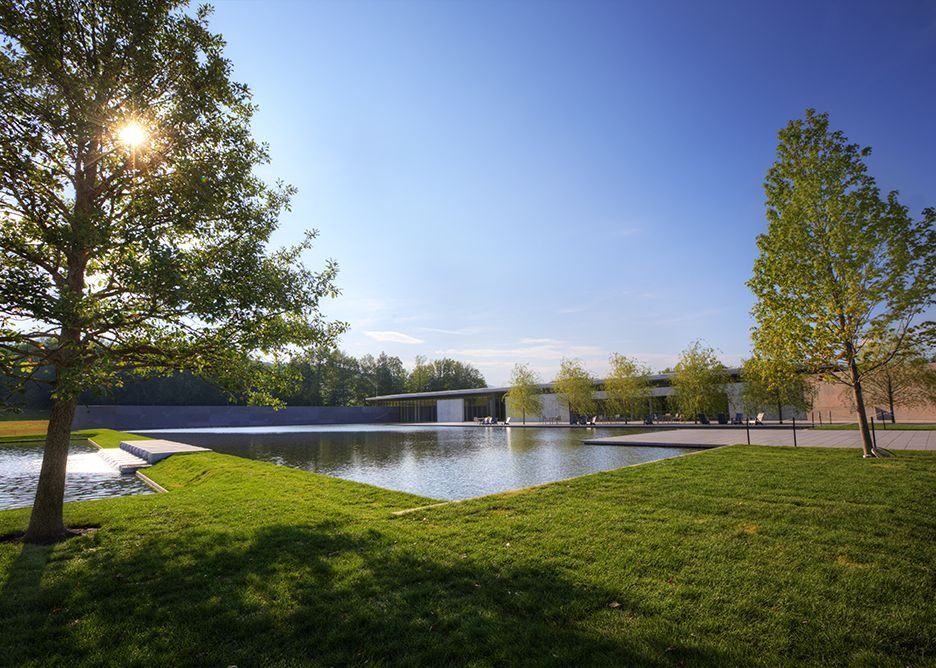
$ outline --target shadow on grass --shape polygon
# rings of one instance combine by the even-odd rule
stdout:
[[[724,664],[727,658],[695,647],[671,647],[662,634],[658,642],[603,635],[580,626],[581,620],[607,617],[603,626],[618,624],[616,615],[642,615],[640,602],[622,598],[622,594],[585,587],[546,567],[533,569],[505,558],[486,565],[460,554],[436,554],[374,529],[347,531],[333,522],[310,525],[272,525],[251,533],[191,531],[176,536],[110,537],[106,547],[99,549],[100,535],[77,538],[85,543],[56,568],[56,577],[41,577],[54,548],[25,547],[12,568],[0,602],[0,623],[4,628],[2,655],[10,665],[36,664],[203,665],[400,665],[713,665]]]

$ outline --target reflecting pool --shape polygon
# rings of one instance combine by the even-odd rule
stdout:
[[[147,485],[133,475],[122,475],[110,466],[96,454],[97,447],[87,444],[71,444],[66,469],[65,502],[152,493]],[[42,458],[42,445],[25,445],[0,446],[0,509],[27,507],[33,504]]]
[[[381,425],[326,425],[328,426],[241,428],[146,432],[168,439],[210,448],[219,452],[320,473],[438,499],[452,500],[484,495],[670,457],[694,451],[689,448],[673,448],[583,445],[581,439],[639,432],[609,428],[552,428],[448,427]]]

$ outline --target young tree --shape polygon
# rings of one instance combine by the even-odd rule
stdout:
[[[239,380],[250,403],[270,403],[286,371],[274,358],[286,345],[327,344],[344,326],[321,319],[319,300],[336,294],[334,263],[314,274],[299,263],[314,234],[296,247],[271,252],[266,245],[293,190],[287,187],[270,188],[254,174],[254,167],[268,161],[267,150],[250,136],[253,109],[248,88],[229,79],[231,65],[223,56],[223,40],[207,28],[210,7],[188,13],[179,0],[116,0],[112,2],[4,0],[0,3],[0,245],[3,261],[0,277],[0,344],[2,371],[28,378],[37,366],[54,369],[53,403],[35,501],[25,540],[48,543],[67,535],[62,516],[66,458],[77,397],[83,390],[111,385],[121,372],[164,374],[176,369],[211,375],[232,387]],[[255,352],[274,363],[256,361]]]
[[[778,411],[779,422],[783,424],[783,407],[788,406],[796,410],[808,410],[812,404],[815,393],[815,386],[801,370],[783,360],[767,360],[761,357],[755,356],[743,361],[741,372],[741,379],[744,383],[743,396],[745,404],[757,409],[767,406],[775,406]]]
[[[757,241],[760,253],[748,284],[758,300],[752,311],[757,324],[753,332],[754,353],[770,359],[783,359],[849,387],[853,395],[866,458],[874,455],[864,405],[864,379],[899,357],[915,318],[934,301],[936,290],[936,211],[927,207],[919,221],[914,221],[893,191],[883,199],[863,160],[871,151],[849,143],[841,131],[830,131],[828,116],[809,109],[804,120],[793,120],[780,132],[777,159],[768,172],[765,183],[768,229]],[[886,332],[896,332],[891,348],[864,364],[864,346],[882,340]]]
[[[525,364],[517,363],[513,369],[510,382],[511,386],[506,395],[506,400],[513,409],[519,409],[522,414],[522,421],[525,425],[525,413],[537,414],[542,412],[542,394],[539,386],[540,381],[536,373]]]
[[[922,350],[922,342],[915,336],[916,332],[912,332],[907,335],[912,338],[889,364],[878,366],[876,370],[865,377],[864,388],[867,405],[883,405],[887,407],[892,423],[896,422],[896,409],[898,405],[907,408],[936,403],[936,366],[930,363]],[[879,354],[885,354],[895,347],[888,335],[883,346],[877,344],[866,346],[866,364],[870,365]]]
[[[568,404],[571,418],[577,415],[588,415],[594,413],[596,409],[596,403],[594,397],[595,381],[580,360],[571,360],[565,359],[561,361],[560,369],[554,381],[555,392]]]
[[[609,406],[613,412],[625,415],[625,423],[629,415],[637,415],[647,408],[647,401],[650,396],[650,372],[649,368],[635,360],[614,352],[610,358],[610,372],[604,383],[605,391],[607,395]]]
[[[674,370],[672,379],[673,397],[677,407],[684,417],[691,416],[695,421],[698,415],[710,415],[727,410],[727,399],[724,388],[730,380],[724,366],[718,358],[715,350],[702,344],[698,339],[682,352]]]

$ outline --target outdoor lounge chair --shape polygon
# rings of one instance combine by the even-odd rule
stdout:
[[[763,425],[763,419],[765,414],[762,412],[757,414],[756,418],[748,418],[748,424],[759,425]]]

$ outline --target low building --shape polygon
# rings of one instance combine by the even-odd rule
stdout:
[[[524,416],[510,404],[506,397],[509,387],[490,387],[486,388],[375,396],[367,399],[372,405],[396,408],[401,423],[444,422],[471,422],[490,417],[502,422],[510,416],[512,422],[519,422]],[[854,422],[856,418],[850,391],[845,386],[818,381],[812,408],[806,411],[796,410],[788,406],[782,408],[782,418],[819,423],[834,422]],[[639,420],[650,414],[657,420],[676,419],[676,410],[670,398],[674,391],[671,384],[672,374],[651,375],[651,395],[648,399],[647,409],[636,416]],[[552,383],[539,384],[543,407],[540,415],[525,415],[526,420],[533,422],[547,421],[568,424],[575,416],[570,415],[568,405],[556,394]],[[743,384],[740,379],[740,368],[731,368],[726,370],[731,380],[725,389],[725,418],[730,419],[740,414],[747,418],[742,396]],[[898,406],[895,410],[897,420],[907,422],[936,422],[936,404],[924,406]],[[613,420],[617,417],[605,408],[606,396],[601,379],[595,382],[594,397],[598,403],[598,416],[604,419]],[[781,412],[776,406],[762,408],[765,420],[779,420]],[[867,405],[866,410],[869,417],[877,415],[882,407]],[[718,416],[707,416],[715,422]]]
[[[399,411],[399,421],[404,423],[425,422],[470,422],[490,417],[503,422],[508,416],[513,421],[520,421],[523,417],[506,398],[509,387],[486,388],[387,395],[367,398],[374,405],[396,407]],[[651,415],[658,419],[670,419],[675,417],[675,409],[671,408],[669,398],[673,391],[671,384],[672,373],[651,375],[651,395],[648,399],[647,408],[637,418]],[[568,424],[574,416],[570,414],[568,405],[554,392],[552,383],[540,384],[543,407],[540,415],[527,415],[525,419],[535,422],[543,420]],[[740,369],[727,369],[731,380],[726,389],[726,417],[743,412],[741,396]],[[595,382],[594,396],[598,404],[598,415],[608,419],[615,418],[605,408],[606,394],[603,387],[603,379]]]

